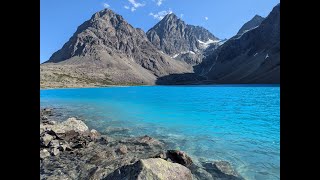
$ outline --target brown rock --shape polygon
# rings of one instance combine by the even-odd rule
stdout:
[[[93,129],[90,131],[90,138],[93,140],[97,140],[100,136],[101,135],[97,130]]]
[[[123,145],[122,145],[117,149],[117,153],[118,152],[122,154],[127,154],[128,153],[127,146]]]

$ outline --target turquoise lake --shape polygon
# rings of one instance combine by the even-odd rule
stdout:
[[[228,160],[245,179],[280,179],[280,85],[246,85],[215,85],[211,86],[144,86],[120,87],[65,89],[56,89],[40,90],[40,99],[41,107],[48,107],[53,108],[62,113],[61,120],[74,116],[84,120],[89,127],[116,136],[137,136],[148,135],[163,141],[172,149],[179,149],[188,153],[196,162],[201,159],[210,160]]]

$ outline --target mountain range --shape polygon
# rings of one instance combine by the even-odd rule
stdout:
[[[217,44],[220,40],[212,34],[206,29],[202,27],[198,26],[188,25],[184,21],[180,19],[173,13],[166,16],[146,33],[148,38],[156,48],[169,55],[173,58],[182,60],[192,65],[199,64],[203,57],[203,50],[207,48],[211,44]]]
[[[266,18],[257,15],[244,25],[235,36],[227,40],[221,40],[204,28],[187,24],[173,13],[167,15],[153,27],[145,33],[142,29],[133,27],[121,16],[108,9],[95,13],[89,20],[80,25],[70,39],[44,63],[40,65],[40,80],[41,88],[72,87],[102,86],[109,85],[143,85],[166,84],[197,84],[226,83],[280,83],[280,4],[278,4]]]

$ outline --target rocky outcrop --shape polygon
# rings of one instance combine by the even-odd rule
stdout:
[[[238,32],[237,35],[240,35],[250,30],[259,26],[265,18],[262,17],[258,15],[255,15],[252,19],[243,25]]]
[[[97,179],[115,180],[130,179],[135,180],[139,179],[144,180],[154,179],[161,180],[185,180],[192,179],[199,180],[206,179],[210,180],[217,179],[240,179],[236,173],[227,162],[223,163],[207,162],[200,164],[195,164],[189,156],[185,152],[177,150],[166,150],[166,145],[160,141],[148,136],[124,138],[124,137],[113,138],[106,134],[101,134],[97,131],[93,129],[90,130],[84,122],[75,118],[70,118],[65,121],[56,121],[53,123],[49,120],[42,120],[49,112],[54,120],[56,113],[51,109],[49,110],[41,110],[40,117],[40,175],[41,179]]]
[[[213,83],[225,84],[228,83],[234,84],[235,83],[241,84],[246,83],[267,84],[280,83],[280,4],[277,5],[267,17],[259,26],[248,31],[240,35],[237,35],[230,39],[205,58],[202,63],[195,68],[195,73],[204,77],[205,77]]]
[[[40,66],[40,71],[42,87],[68,86],[70,87],[77,86],[87,86],[121,84],[154,84],[155,78],[174,73],[192,72],[192,70],[190,66],[183,62],[175,60],[159,51],[153,45],[147,38],[146,34],[140,29],[133,27],[125,21],[123,17],[115,13],[108,8],[96,13],[87,21],[80,25],[69,41],[64,44],[63,47],[52,55],[49,60]]]
[[[67,133],[72,131],[77,132],[83,132],[88,131],[88,127],[80,120],[75,119],[77,118],[71,117],[73,118],[69,118],[65,121],[61,123],[57,124],[51,121],[47,122],[45,122],[44,127],[44,128],[48,130],[48,129],[55,132],[56,134]]]
[[[207,48],[211,44],[218,44],[219,41],[220,40],[203,27],[190,25],[186,24],[183,20],[180,19],[173,13],[167,15],[159,22],[146,33],[148,38],[152,44],[160,50],[174,58],[182,60],[192,65],[199,64],[203,58],[202,51]]]
[[[171,162],[178,163],[184,166],[189,167],[193,164],[193,162],[192,160],[185,152],[177,150],[168,150],[165,152],[163,152],[159,154],[156,156],[155,157],[161,158],[167,160]]]
[[[140,160],[132,165],[124,166],[116,170],[105,178],[105,180],[120,180],[124,179],[133,180],[187,180],[192,180],[192,176],[191,171],[187,168],[179,164],[166,161],[160,158],[152,158],[150,159],[144,159]]]

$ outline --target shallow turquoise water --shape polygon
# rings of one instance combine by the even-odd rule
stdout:
[[[41,107],[53,107],[65,114],[62,119],[72,116],[76,116],[84,120],[89,126],[102,132],[112,132],[114,136],[119,135],[133,136],[146,134],[164,141],[168,144],[169,148],[179,149],[187,152],[196,161],[202,158],[209,160],[228,160],[246,179],[280,179],[280,86],[236,86],[150,86],[95,88],[44,90],[40,92]]]

